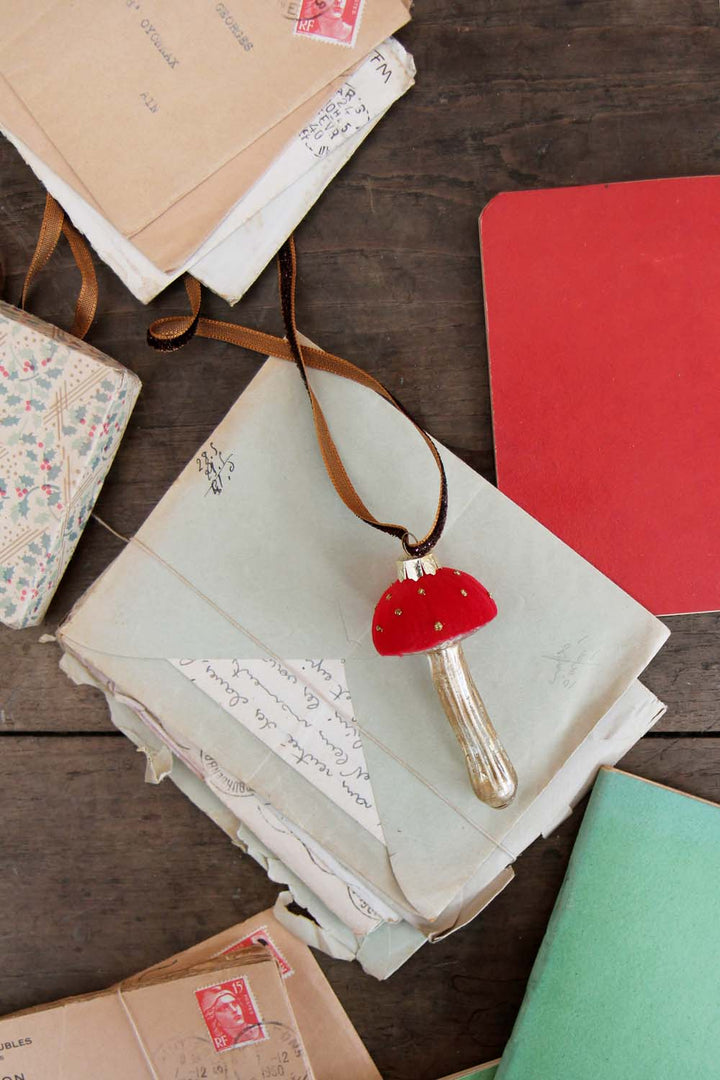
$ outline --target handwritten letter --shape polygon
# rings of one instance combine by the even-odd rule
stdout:
[[[279,661],[269,657],[260,660],[226,659],[171,659],[173,666],[214,700],[273,751],[380,841],[385,842],[374,800],[359,730],[354,719],[342,661],[337,659],[310,659]]]

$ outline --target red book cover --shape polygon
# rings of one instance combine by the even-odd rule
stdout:
[[[697,177],[499,194],[481,214],[480,223],[497,476],[500,489],[657,615],[720,609],[720,177]]]

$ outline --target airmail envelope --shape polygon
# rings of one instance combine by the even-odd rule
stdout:
[[[499,615],[463,644],[475,680],[519,775],[519,792],[512,806],[498,812],[478,802],[469,784],[464,760],[433,689],[425,656],[382,658],[374,652],[370,635],[373,607],[395,576],[396,542],[360,522],[340,503],[324,471],[303,384],[292,364],[269,360],[118,558],[79,603],[58,634],[62,645],[101,684],[170,732],[177,744],[198,742],[230,775],[237,776],[408,919],[431,925],[504,845],[504,839],[656,653],[669,631],[656,619],[447,450],[441,449],[449,481],[449,522],[436,554],[442,564],[466,570],[481,579],[498,603]],[[366,389],[319,371],[311,374],[354,485],[379,518],[404,522],[420,536],[433,516],[438,482],[433,461],[413,428],[399,412]],[[280,678],[288,688],[280,719],[270,708]]]

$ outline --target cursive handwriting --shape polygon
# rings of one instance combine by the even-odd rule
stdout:
[[[303,687],[303,695],[307,709],[310,710],[316,710],[321,704],[319,697],[315,694],[305,685]]]
[[[295,738],[291,735],[287,735],[287,744],[298,756],[295,758],[296,764],[308,764],[316,768],[322,773],[328,776],[334,775],[327,764],[311,751],[307,749]]]
[[[259,724],[261,731],[277,728],[277,723],[271,719],[258,707],[255,711],[255,717]]]
[[[305,659],[304,664],[309,666],[310,670],[316,672],[324,681],[328,683],[333,681],[333,675],[324,665],[324,659]]]
[[[589,640],[586,634],[574,646],[569,642],[564,643],[553,655],[543,655],[543,659],[549,660],[554,663],[553,674],[549,681],[551,685],[560,685],[566,689],[571,689],[576,685],[581,666],[593,666],[597,663],[598,650],[589,649],[586,644]]]
[[[201,661],[205,666],[203,674],[211,681],[217,683],[227,696],[227,703],[230,708],[234,708],[241,704],[248,704],[250,699],[238,693],[235,687],[225,678],[217,672],[209,661]],[[179,664],[182,668],[198,662],[193,660],[180,660]],[[197,683],[197,677],[191,677],[192,682]]]
[[[347,764],[349,759],[347,752],[330,740],[322,730],[318,730],[318,736],[319,738],[329,750],[331,754],[335,759],[337,765],[343,765]]]
[[[299,715],[283,700],[260,681],[256,675],[246,667],[239,667],[239,660],[233,660],[233,678],[240,678],[244,675],[260,690],[277,704],[280,708],[291,716],[299,724],[309,728],[311,725],[309,721]]]
[[[296,675],[289,671],[278,661],[275,658],[267,657],[263,658],[263,662],[273,667],[276,672],[283,678],[288,680],[294,685],[296,685],[298,681]]]
[[[355,790],[343,779],[342,782],[342,786],[350,798],[356,805],[361,807],[370,808],[372,804],[365,797]]]
[[[225,485],[230,478],[235,468],[232,454],[224,455],[211,440],[207,449],[202,449],[195,460],[198,471],[203,474],[209,485],[204,495],[211,493],[218,495],[222,493]]]
[[[374,800],[360,732],[350,709],[351,701],[342,661],[335,659],[282,660],[266,656],[262,658],[244,660],[239,658],[171,661],[178,670],[240,722],[247,730],[380,840],[384,839]]]

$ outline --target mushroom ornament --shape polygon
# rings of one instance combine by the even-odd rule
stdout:
[[[499,739],[467,666],[460,641],[494,618],[497,613],[496,604],[484,586],[470,574],[439,565],[432,554],[418,558],[408,558],[399,562],[399,579],[385,590],[375,609],[373,621],[373,642],[380,655],[399,656],[423,652],[428,655],[434,685],[444,710],[463,751],[471,783],[477,797],[492,808],[503,808],[513,800],[517,786],[516,773]]]

